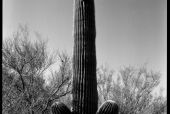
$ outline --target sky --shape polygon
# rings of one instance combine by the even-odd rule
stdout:
[[[167,89],[167,0],[95,0],[96,29],[96,42],[97,62],[97,66],[105,65],[112,69],[116,71],[120,69],[123,66],[133,66],[138,67],[142,66],[147,62],[147,68],[156,72],[160,72],[162,75],[160,87],[161,86],[165,88],[164,94],[166,95]],[[74,40],[72,32],[73,32],[73,0],[3,0],[3,39],[5,39],[12,36],[13,32],[17,30],[19,24],[25,25],[26,24],[29,28],[31,32],[39,32],[44,39],[48,39],[48,50],[51,51],[57,51],[55,50],[65,51],[71,56],[73,52],[73,40]],[[33,36],[31,40],[35,39]]]

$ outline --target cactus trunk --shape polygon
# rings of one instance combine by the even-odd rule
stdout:
[[[96,35],[95,22],[94,0],[74,0],[74,42],[73,63],[73,112],[75,114],[95,114],[97,110],[98,100],[97,88],[96,69],[96,58],[95,39]]]

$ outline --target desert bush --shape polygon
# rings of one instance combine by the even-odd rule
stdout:
[[[55,82],[54,80],[51,85],[47,87],[46,82],[44,78],[45,74],[49,69],[51,65],[53,65],[56,61],[57,54],[52,54],[48,53],[47,48],[47,42],[43,41],[40,39],[34,42],[31,42],[30,37],[30,33],[27,26],[20,26],[17,32],[10,38],[3,41],[2,56],[2,80],[3,78],[2,85],[2,110],[3,114],[27,114],[40,113],[47,112],[48,108],[52,105],[53,101],[59,99],[63,96],[66,96],[70,91],[69,87],[70,83],[70,75],[71,77],[70,71],[65,70],[66,66],[68,70],[69,63],[68,58],[65,57],[64,54],[58,54],[60,57],[57,62],[63,62],[60,66],[60,70],[53,73],[53,78],[56,74]]]
[[[136,69],[133,67],[125,67],[118,72],[115,76],[114,71],[102,66],[98,70],[98,83],[99,101],[99,105],[100,107],[101,103],[107,100],[111,100],[116,101],[116,102],[119,106],[120,110],[119,111],[120,114],[154,114],[154,111],[159,110],[160,112],[164,112],[165,110],[166,104],[165,106],[165,101],[161,100],[155,100],[158,99],[154,97],[152,93],[155,88],[159,85],[160,79],[160,73],[154,72],[153,71],[149,72],[147,71],[146,67],[143,67]],[[156,106],[158,107],[160,108],[156,108]]]

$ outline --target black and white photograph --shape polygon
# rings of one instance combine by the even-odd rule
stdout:
[[[167,114],[167,0],[3,0],[2,3],[2,77],[2,114]]]

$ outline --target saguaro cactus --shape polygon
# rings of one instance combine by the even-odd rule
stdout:
[[[105,102],[99,107],[99,108],[97,112],[97,114],[118,114],[119,110],[119,109],[118,105],[113,101],[109,100]]]
[[[53,104],[51,110],[52,108],[52,114],[71,114],[71,112],[65,104],[58,102],[57,102]]]
[[[98,98],[97,89],[96,68],[96,58],[95,39],[96,35],[95,22],[94,0],[74,0],[74,42],[73,63],[73,113],[76,114],[95,114],[97,110]]]

